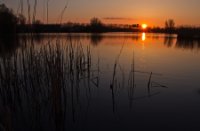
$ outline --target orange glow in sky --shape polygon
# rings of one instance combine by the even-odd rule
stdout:
[[[164,27],[166,19],[174,19],[176,25],[186,25],[199,26],[200,16],[200,10],[199,6],[200,4],[200,0],[38,0],[36,14],[36,18],[46,23],[47,19],[47,1],[49,1],[48,6],[48,19],[49,23],[56,23],[60,20],[60,16],[67,3],[68,7],[66,9],[63,14],[63,18],[62,22],[65,23],[70,22],[85,23],[89,23],[91,18],[96,17],[100,19],[103,23],[108,24],[136,24],[141,23],[148,24],[148,27],[158,27],[156,26]],[[19,0],[25,2],[23,7],[18,0],[0,0],[0,3],[4,3],[16,13],[20,13],[20,10],[23,10],[23,14],[28,18],[28,9],[25,5],[27,4],[25,0]],[[31,14],[33,14],[34,4],[34,0],[29,0],[31,5]]]

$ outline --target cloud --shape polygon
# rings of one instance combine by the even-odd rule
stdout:
[[[107,20],[134,20],[131,18],[119,17],[105,17],[102,19]]]

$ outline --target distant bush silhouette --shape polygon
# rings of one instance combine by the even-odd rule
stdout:
[[[177,30],[178,38],[198,38],[199,40],[200,36],[200,28],[198,27],[193,27],[181,26],[183,27],[179,27]]]
[[[35,20],[32,24],[32,31],[35,33],[40,33],[41,31],[41,30],[43,23],[39,20]]]
[[[17,21],[17,17],[13,14],[13,11],[9,9],[3,4],[1,4],[0,7],[0,33],[1,37],[3,34],[3,36],[8,35],[14,35],[16,32]]]

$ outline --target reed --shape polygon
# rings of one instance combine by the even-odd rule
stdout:
[[[48,24],[49,16],[49,1],[51,0],[47,0],[46,3],[46,11],[47,9],[46,13],[46,17],[47,19],[46,18],[47,22],[46,24]]]
[[[35,0],[34,3],[34,7],[33,14],[32,23],[35,23],[36,17],[37,4],[37,0]]]
[[[80,92],[84,86],[78,86],[87,81],[88,93],[89,93],[90,88],[97,86],[91,86],[92,80],[94,77],[99,79],[99,77],[92,75],[94,70],[95,70],[92,61],[91,54],[91,50],[89,46],[85,50],[80,43],[75,44],[73,43],[66,44],[61,41],[57,40],[56,43],[49,43],[42,45],[40,49],[34,44],[28,44],[26,48],[21,48],[14,53],[12,57],[0,57],[0,104],[3,107],[9,107],[11,111],[17,115],[22,115],[26,114],[21,121],[26,123],[28,121],[27,127],[25,126],[21,129],[41,129],[44,125],[41,124],[41,119],[44,109],[47,116],[52,116],[51,121],[54,121],[55,125],[54,126],[55,130],[63,130],[65,125],[64,126],[64,122],[70,118],[65,116],[71,116],[73,123],[76,122],[77,115],[80,104],[82,94]],[[99,66],[97,62],[98,71],[99,73]],[[26,43],[34,42],[31,40]],[[16,119],[13,116],[12,119]]]
[[[128,90],[129,104],[130,110],[132,108],[132,104],[134,99],[134,94],[136,85],[135,84],[135,61],[134,56],[135,58],[134,53],[134,49],[133,51],[133,57],[131,66],[131,70],[129,74],[128,85]]]
[[[117,57],[116,57],[113,69],[113,73],[111,82],[110,86],[112,98],[113,112],[114,114],[116,112],[115,109],[116,104],[115,99],[115,92],[117,88],[117,84],[121,85],[120,84],[120,82],[119,84],[116,78],[117,69],[119,62],[120,57],[122,53],[124,46],[124,42],[123,44]]]
[[[27,4],[28,12],[28,24],[31,24],[31,7],[30,2],[31,1],[27,0]]]

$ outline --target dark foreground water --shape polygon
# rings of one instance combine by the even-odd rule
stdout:
[[[123,130],[190,130],[199,130],[200,112],[200,40],[177,39],[175,35],[155,34],[150,34],[140,33],[136,34],[128,33],[108,33],[106,34],[63,34],[59,35],[53,34],[37,36],[32,36],[22,35],[16,40],[1,41],[0,60],[0,129],[19,131],[44,130],[54,131],[55,130],[82,130],[86,131]]]

